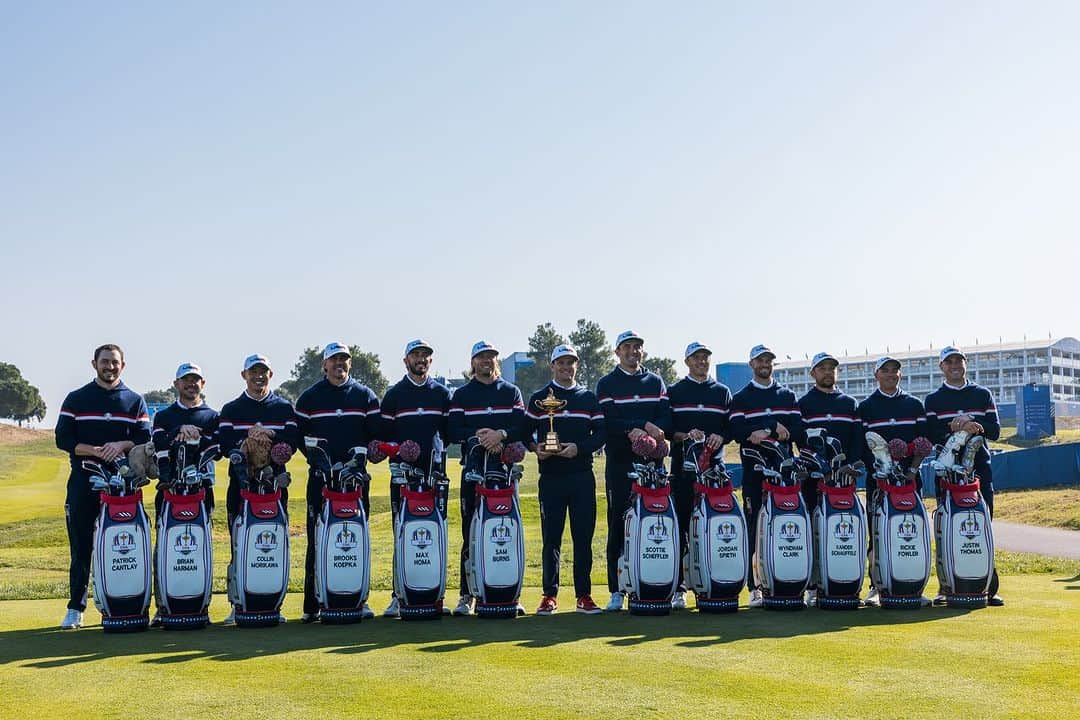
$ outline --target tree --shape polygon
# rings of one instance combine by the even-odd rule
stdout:
[[[577,378],[580,384],[595,391],[598,380],[612,370],[615,365],[613,350],[608,343],[605,332],[597,323],[583,319],[578,319],[576,328],[569,336],[570,343],[575,347],[579,354],[580,363]]]
[[[663,357],[649,357],[644,360],[642,364],[646,369],[659,375],[666,385],[670,386],[678,381],[678,375],[675,369],[675,360]]]
[[[551,354],[555,347],[566,342],[562,335],[558,333],[550,323],[544,323],[537,326],[536,330],[529,339],[529,357],[534,361],[533,365],[520,368],[516,374],[515,382],[526,400],[535,392],[546,385],[551,378],[550,367],[550,360]]]
[[[6,363],[0,363],[0,418],[8,418],[14,420],[20,425],[32,419],[43,420],[46,413],[46,406],[37,387],[33,386],[24,378],[16,366]]]
[[[303,391],[323,378],[321,347],[308,347],[301,354],[291,373],[291,377],[277,388],[278,393],[293,403]],[[381,371],[380,366],[381,361],[377,354],[364,352],[357,346],[350,344],[349,349],[352,356],[351,377],[372,389],[375,394],[381,398],[389,387],[389,383]]]
[[[177,397],[176,391],[174,387],[170,387],[158,390],[151,390],[143,395],[145,402],[149,405],[169,405],[176,401]]]

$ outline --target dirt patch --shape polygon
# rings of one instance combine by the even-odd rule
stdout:
[[[0,446],[20,445],[40,440],[51,436],[53,431],[22,428],[12,425],[0,423]]]

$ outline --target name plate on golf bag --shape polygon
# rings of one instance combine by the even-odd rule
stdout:
[[[514,617],[523,582],[524,564],[524,546],[516,486],[496,489],[477,485],[477,501],[470,532],[469,559],[467,566],[467,576],[470,593],[477,599],[476,612],[480,617]]]
[[[235,607],[235,619],[238,626],[278,625],[278,615],[286,593],[289,575],[289,545],[287,516],[281,504],[281,491],[261,495],[241,489],[242,506],[233,526],[234,560],[233,575],[230,579],[230,597]]]
[[[361,620],[362,607],[368,596],[370,579],[370,553],[369,528],[363,506],[361,491],[336,492],[324,487],[321,492],[324,499],[321,511],[316,521],[315,589],[320,608],[320,616],[323,622],[357,622]]]
[[[818,606],[824,609],[857,609],[865,574],[866,556],[866,513],[853,485],[848,488],[834,488],[821,484],[819,488],[819,501],[813,516],[815,548],[814,578],[818,588]]]
[[[803,594],[810,582],[813,564],[810,534],[810,520],[798,486],[779,486],[766,481],[763,485],[764,501],[758,519],[754,566],[755,580],[762,590],[765,608],[800,609],[805,607]]]
[[[989,512],[976,481],[968,484],[943,483],[944,496],[934,514],[937,548],[936,556],[938,576],[948,607],[985,607],[994,566],[994,546]]]
[[[195,628],[204,626],[208,622],[207,609],[210,601],[213,562],[209,518],[203,505],[205,490],[191,495],[177,495],[165,490],[157,535],[156,573],[159,589],[159,603],[163,611],[162,623],[165,628]]]
[[[911,608],[920,606],[922,594],[930,575],[930,552],[929,521],[921,498],[916,493],[912,484],[897,486],[881,482],[875,499],[874,526],[874,549],[871,566],[872,578],[880,596],[881,606],[888,608]]]
[[[145,629],[149,623],[148,611],[152,589],[151,580],[151,560],[148,519],[142,505],[142,493],[140,489],[132,495],[116,496],[100,494],[101,505],[95,529],[93,558],[94,600],[102,616],[102,626],[105,631],[128,631]]]
[[[629,611],[634,614],[665,615],[671,611],[671,600],[677,587],[678,565],[681,561],[678,522],[670,496],[671,488],[665,484],[654,488],[644,487],[635,483],[631,486],[632,498],[630,506],[624,515],[624,542],[619,564],[619,578],[622,589],[627,593]]]
[[[402,487],[395,546],[395,569],[394,586],[402,619],[417,619],[442,617],[437,605],[445,593],[447,558],[447,537],[446,522],[437,508],[435,491],[415,491]]]
[[[738,597],[745,584],[748,558],[748,541],[745,517],[731,487],[709,488],[700,484],[695,484],[696,501],[691,516],[688,535],[690,547],[686,556],[686,578],[697,599],[697,608],[703,612],[732,612],[738,609]]]

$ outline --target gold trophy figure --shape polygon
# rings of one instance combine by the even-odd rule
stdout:
[[[559,453],[562,449],[562,445],[556,432],[554,426],[554,418],[556,413],[561,410],[567,405],[567,401],[558,399],[554,396],[553,389],[549,388],[549,392],[547,397],[541,400],[536,400],[535,405],[540,409],[546,412],[549,418],[549,431],[547,432],[544,440],[540,447],[541,450],[548,453]]]

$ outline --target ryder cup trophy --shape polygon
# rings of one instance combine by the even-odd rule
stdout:
[[[562,446],[554,427],[554,418],[556,413],[564,408],[568,403],[564,400],[560,400],[555,397],[552,389],[549,388],[548,397],[535,401],[536,406],[547,413],[549,420],[549,430],[540,446],[541,450],[548,453],[557,453],[561,451]]]

